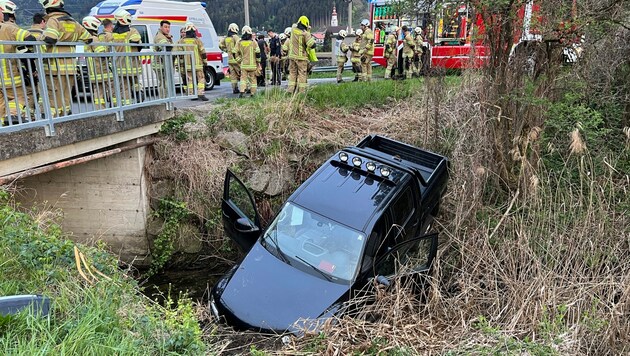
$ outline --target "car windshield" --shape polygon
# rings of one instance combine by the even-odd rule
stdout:
[[[304,209],[294,204],[287,203],[269,227],[264,235],[265,245],[276,249],[284,261],[286,256],[293,260],[292,265],[298,263],[317,270],[327,278],[333,280],[351,281],[355,276],[360,260],[360,256],[366,239],[363,234],[338,223],[318,214]]]

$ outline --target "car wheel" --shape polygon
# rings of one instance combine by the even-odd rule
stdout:
[[[214,88],[215,84],[215,73],[213,69],[209,67],[206,67],[204,73],[205,71],[205,77],[206,81],[205,86],[205,90],[211,90]]]

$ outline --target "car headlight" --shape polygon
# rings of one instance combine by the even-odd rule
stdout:
[[[215,302],[214,297],[211,297],[210,302],[210,309],[213,316],[216,320],[219,320],[219,312]]]

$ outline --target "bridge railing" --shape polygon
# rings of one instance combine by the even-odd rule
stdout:
[[[28,53],[0,53],[0,133],[16,131],[34,127],[44,127],[48,136],[55,136],[55,124],[62,122],[98,116],[115,114],[117,121],[124,121],[125,110],[164,103],[170,110],[175,100],[196,97],[197,89],[194,48],[190,45],[181,45],[182,50],[168,51],[165,45],[149,44],[134,44],[92,43],[88,45],[81,43],[60,43],[55,46],[47,46],[42,42],[13,42],[3,41],[0,46],[14,46],[19,49],[30,48]],[[124,46],[139,47],[137,52],[115,52]],[[82,46],[85,50],[81,53],[74,52],[75,46]],[[98,47],[105,52],[93,51]],[[150,47],[151,51],[139,51]],[[69,50],[73,52],[59,52]]]

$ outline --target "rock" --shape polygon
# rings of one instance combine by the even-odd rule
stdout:
[[[160,180],[154,180],[151,184],[150,197],[154,200],[158,201],[163,198],[171,197],[174,195],[175,189],[172,182],[169,180],[164,179]]]
[[[183,129],[183,131],[190,134],[194,137],[198,137],[204,134],[208,129],[208,128],[204,123],[194,121],[196,122],[191,122],[184,124]]]
[[[224,149],[228,149],[233,151],[242,156],[250,157],[249,149],[250,145],[250,140],[248,136],[243,133],[236,131],[232,132],[223,132],[218,134],[216,138],[216,143]]]
[[[153,180],[169,178],[170,176],[170,172],[166,169],[164,164],[163,164],[158,160],[153,160],[148,164],[146,168],[149,175]]]
[[[200,233],[196,226],[186,223],[182,223],[179,228],[178,233],[178,239],[176,245],[177,251],[186,253],[191,254],[199,253],[203,248],[203,244]]]
[[[292,170],[286,166],[275,167],[263,166],[256,170],[248,180],[249,186],[253,191],[266,194],[273,197],[278,195],[287,190],[290,186],[293,176]]]
[[[254,190],[253,191],[261,193],[265,191],[265,190],[269,184],[271,177],[268,167],[262,167],[255,171],[252,176],[248,181],[250,189]]]
[[[146,229],[146,233],[151,236],[158,236],[162,229],[164,222],[162,219],[157,217],[151,216],[147,221]],[[149,240],[153,240],[152,238]]]
[[[215,109],[216,105],[213,103],[209,103],[205,104],[181,109],[177,109],[175,116],[191,113],[194,117],[202,121]]]

